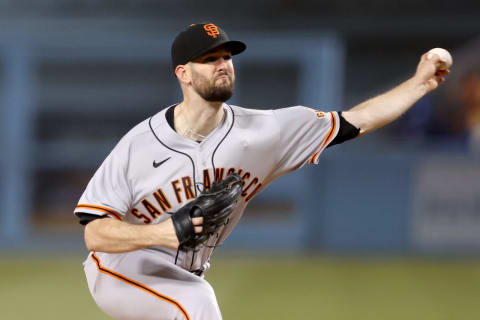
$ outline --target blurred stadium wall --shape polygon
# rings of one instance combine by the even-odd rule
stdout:
[[[228,30],[230,37],[246,41],[249,47],[245,54],[235,58],[238,91],[230,103],[248,107],[269,109],[301,104],[324,110],[344,110],[399,83],[414,73],[420,55],[434,47],[445,47],[453,53],[454,65],[452,76],[437,92],[427,97],[398,121],[362,139],[329,149],[323,154],[319,165],[283,177],[252,201],[243,220],[221,250],[240,249],[244,250],[309,251],[334,253],[427,254],[476,254],[480,246],[480,164],[475,140],[465,123],[466,105],[464,75],[480,66],[478,33],[480,27],[478,2],[398,1],[263,1],[260,6],[253,0],[237,2],[211,1],[207,5],[194,1],[45,1],[0,1],[0,97],[1,101],[0,218],[0,250],[63,250],[84,252],[82,230],[71,212],[94,171],[123,134],[140,121],[180,99],[180,94],[169,66],[169,46],[176,33],[190,23],[212,20]]]

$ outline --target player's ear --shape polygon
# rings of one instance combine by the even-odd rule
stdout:
[[[189,83],[191,79],[190,75],[190,71],[188,69],[187,65],[178,65],[175,69],[175,74],[179,81],[183,83]]]

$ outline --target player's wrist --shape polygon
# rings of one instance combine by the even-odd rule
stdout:
[[[409,89],[408,91],[412,94],[413,94],[414,98],[420,98],[432,90],[431,86],[428,81],[423,75],[417,73],[413,77],[406,81],[406,83]]]
[[[155,228],[153,238],[154,245],[158,245],[169,248],[178,249],[179,243],[175,230],[172,219],[170,218],[154,226]]]

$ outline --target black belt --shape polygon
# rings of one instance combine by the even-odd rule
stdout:
[[[196,270],[191,270],[190,272],[198,276],[202,276],[205,271],[205,270],[201,268]]]

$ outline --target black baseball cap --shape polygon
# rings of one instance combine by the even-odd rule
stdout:
[[[174,70],[179,65],[183,65],[219,46],[223,45],[234,55],[241,53],[246,49],[246,44],[240,41],[234,40],[230,40],[226,32],[216,25],[208,22],[190,25],[186,30],[179,33],[176,37],[172,45],[171,50],[172,66]]]

